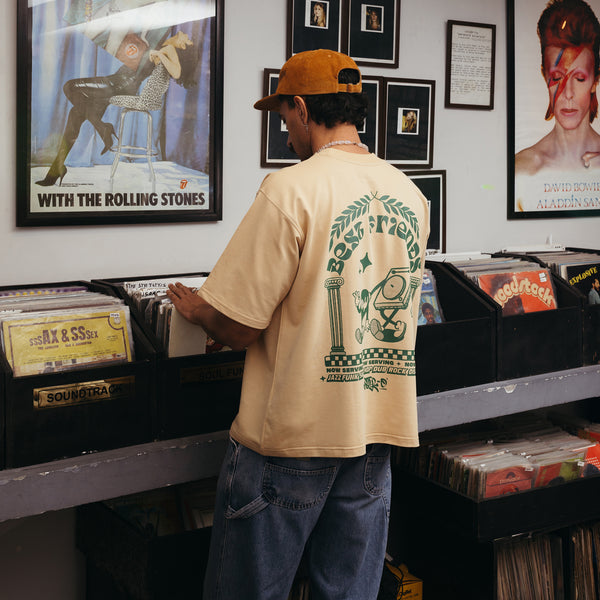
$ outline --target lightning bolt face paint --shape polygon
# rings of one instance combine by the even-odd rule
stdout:
[[[551,118],[553,114],[560,125],[567,130],[576,129],[586,118],[588,123],[591,98],[591,94],[596,90],[596,82],[594,76],[594,59],[592,51],[587,46],[562,48],[555,46],[547,46],[544,52],[544,73],[549,92],[549,108],[546,118]]]

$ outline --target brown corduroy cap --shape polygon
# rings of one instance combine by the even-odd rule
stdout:
[[[362,89],[362,81],[356,84],[342,84],[338,82],[339,73],[344,69],[352,69],[360,72],[355,62],[347,55],[330,50],[321,49],[319,50],[307,51],[296,54],[289,59],[280,70],[278,84],[275,94],[266,97],[254,103],[254,108],[259,110],[278,111],[280,104],[279,95],[285,95],[300,96],[346,92],[351,93],[360,93]]]

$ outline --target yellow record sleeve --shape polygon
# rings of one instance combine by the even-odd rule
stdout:
[[[84,312],[74,311],[30,313],[26,316],[13,315],[2,321],[2,338],[6,358],[12,369],[15,377],[55,372],[92,366],[133,361],[133,344],[131,333],[129,309],[125,306],[107,308]]]

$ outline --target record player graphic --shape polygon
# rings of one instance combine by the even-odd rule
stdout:
[[[385,279],[372,290],[371,295],[373,308],[379,313],[380,317],[371,319],[369,326],[370,331],[375,338],[382,341],[399,341],[403,339],[407,327],[406,322],[396,318],[398,312],[408,307],[419,284],[419,278],[410,275],[409,267],[391,268]]]

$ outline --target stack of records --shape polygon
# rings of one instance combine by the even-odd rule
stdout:
[[[564,582],[562,560],[562,543],[560,537],[553,535],[545,534],[531,537],[499,542],[497,549],[497,600],[562,600],[564,596]],[[573,598],[583,598],[590,600],[596,596],[580,595]]]
[[[134,347],[131,326],[129,308],[122,300],[104,294],[91,292],[83,286],[57,287],[4,290],[0,293],[0,337],[2,351],[15,377],[34,375],[129,362],[134,361]]]
[[[577,289],[588,298],[588,304],[600,304],[600,254],[593,252],[582,252],[565,250],[557,252],[545,252],[533,254],[537,258],[541,260],[551,268],[551,270],[564,279],[573,287]]]
[[[483,499],[567,482],[576,479],[600,474],[600,444],[594,439],[585,439],[549,422],[533,425],[526,423],[518,424],[512,421],[497,429],[473,434],[464,439],[456,441],[423,437],[420,449],[400,453],[400,461],[404,467],[474,499]]]
[[[479,259],[453,262],[454,266],[460,270],[498,304],[502,307],[502,315],[514,315],[556,309],[557,305],[554,287],[549,269],[542,267],[536,262],[518,258],[506,257],[491,257]]]
[[[124,281],[120,284],[130,297],[136,308],[170,358],[209,353],[230,349],[217,343],[209,337],[201,326],[191,323],[181,316],[167,296],[168,285],[175,282],[175,278],[159,278],[155,279]],[[199,289],[206,280],[206,276],[191,276],[189,277],[177,277],[176,280],[195,291]]]

